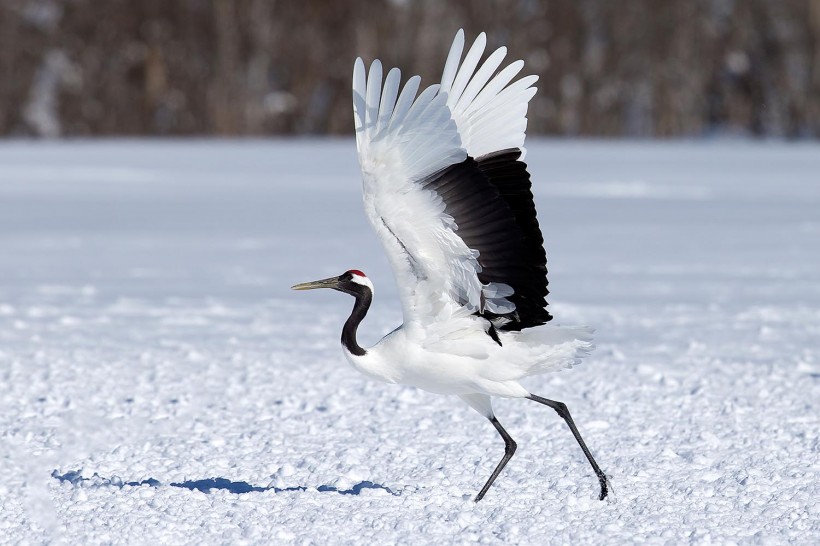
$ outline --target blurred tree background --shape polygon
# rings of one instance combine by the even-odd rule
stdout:
[[[437,82],[454,32],[462,26],[470,43],[481,30],[487,31],[489,46],[509,45],[509,60],[524,58],[529,72],[539,74],[539,93],[531,102],[529,132],[558,135],[693,136],[718,133],[797,137],[820,137],[820,0],[495,0],[473,1],[409,0],[0,0],[0,136],[345,134],[352,132],[350,81],[354,57],[381,58],[387,66],[399,66],[405,75],[419,73],[427,84]]]

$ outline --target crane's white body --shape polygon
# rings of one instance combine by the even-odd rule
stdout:
[[[461,62],[465,35],[459,31],[449,53],[440,85],[432,85],[416,96],[421,78],[412,76],[399,94],[400,72],[395,68],[389,71],[382,87],[382,66],[374,60],[367,75],[361,58],[354,65],[353,98],[357,145],[363,177],[364,209],[385,248],[395,274],[402,303],[404,324],[359,357],[345,349],[345,355],[355,369],[374,379],[413,386],[435,393],[461,395],[471,406],[487,416],[493,415],[487,396],[524,397],[530,394],[517,381],[529,375],[560,370],[576,363],[592,349],[592,330],[584,327],[562,327],[550,323],[520,331],[497,331],[498,342],[487,333],[494,325],[481,313],[510,313],[516,309],[510,298],[513,290],[503,282],[480,282],[479,252],[464,242],[455,219],[446,212],[443,197],[425,188],[425,181],[448,167],[501,150],[519,149],[523,158],[527,105],[535,92],[533,75],[509,84],[523,66],[523,61],[515,61],[497,73],[507,50],[500,47],[479,67],[487,39],[482,32]],[[356,281],[373,286],[365,277]]]
[[[583,327],[568,328],[548,325],[520,332],[499,332],[501,347],[489,337],[481,324],[467,326],[462,330],[438,340],[433,347],[425,345],[435,324],[428,328],[415,324],[405,324],[386,336],[362,356],[356,356],[344,348],[344,354],[353,367],[370,378],[386,382],[413,386],[433,393],[454,395],[480,394],[504,397],[525,397],[530,393],[517,381],[525,376],[558,370],[576,364],[591,348],[591,330]]]

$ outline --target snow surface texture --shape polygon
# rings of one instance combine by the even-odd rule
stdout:
[[[400,323],[400,307],[385,257],[362,212],[355,144],[352,140],[322,141],[2,143],[0,154],[0,542],[147,543],[383,542],[678,543],[819,543],[820,534],[820,146],[806,144],[722,142],[630,143],[529,141],[528,155],[549,259],[552,310],[559,322],[596,326],[598,350],[578,368],[529,380],[532,392],[566,402],[587,442],[615,487],[617,502],[598,502],[598,484],[568,428],[552,410],[527,401],[496,401],[496,414],[518,443],[518,452],[481,504],[471,501],[503,453],[503,443],[491,425],[456,399],[368,381],[346,365],[337,339],[353,300],[337,292],[290,292],[289,285],[359,268],[376,283],[376,301],[359,337],[368,345]]]

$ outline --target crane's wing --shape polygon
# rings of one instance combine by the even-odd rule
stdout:
[[[506,51],[501,47],[476,71],[486,40],[481,34],[459,67],[464,38],[459,30],[447,61],[441,85],[429,86],[416,97],[420,81],[417,75],[409,79],[399,94],[400,70],[393,68],[382,83],[381,62],[374,60],[367,75],[361,58],[355,61],[353,80],[353,100],[357,145],[362,172],[365,210],[386,250],[399,286],[405,322],[442,322],[455,316],[480,315],[490,319],[500,329],[516,330],[544,323],[552,318],[546,310],[546,261],[525,165],[522,161],[527,102],[534,95],[534,76],[507,85],[524,64],[520,60],[494,75]]]

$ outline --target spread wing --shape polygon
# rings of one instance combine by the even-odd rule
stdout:
[[[367,75],[361,58],[355,61],[353,80],[353,100],[357,145],[362,173],[365,210],[387,252],[397,280],[406,323],[442,322],[457,316],[482,315],[501,329],[516,330],[548,322],[546,264],[541,233],[536,219],[529,177],[523,161],[527,103],[535,92],[533,75],[509,84],[524,65],[519,60],[496,73],[507,51],[502,47],[478,67],[487,40],[482,32],[461,63],[465,35],[459,30],[449,54],[440,85],[429,86],[417,96],[420,77],[411,77],[399,93],[400,71],[394,67],[383,80],[381,62],[374,60]]]

